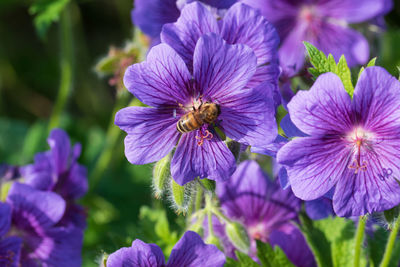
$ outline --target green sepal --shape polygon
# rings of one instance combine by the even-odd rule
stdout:
[[[199,181],[206,190],[209,191],[214,192],[216,187],[216,185],[215,181],[207,179],[208,178],[203,178],[205,179],[199,179]]]
[[[245,253],[248,253],[250,248],[250,240],[247,232],[243,225],[237,222],[231,222],[226,224],[226,226],[225,230],[229,240],[237,249]]]
[[[170,177],[170,164],[172,156],[170,152],[169,154],[160,160],[154,165],[153,172],[153,176],[152,183],[154,191],[155,196],[156,198],[160,198],[164,192],[166,184],[166,183]]]

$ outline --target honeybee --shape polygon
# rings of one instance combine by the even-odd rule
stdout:
[[[206,102],[201,104],[198,108],[191,111],[182,116],[177,123],[176,128],[181,133],[187,133],[199,129],[204,123],[210,124],[214,122],[220,114],[220,108],[218,104]]]

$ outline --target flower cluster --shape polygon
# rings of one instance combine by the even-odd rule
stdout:
[[[11,187],[8,192],[5,202],[0,202],[0,266],[81,266],[81,250],[83,239],[83,232],[86,225],[86,216],[82,207],[75,203],[75,200],[83,196],[88,190],[86,168],[76,162],[80,154],[80,144],[71,148],[70,141],[66,133],[59,129],[54,129],[47,140],[52,150],[35,155],[35,164],[19,167],[13,167],[19,175],[14,175]]]

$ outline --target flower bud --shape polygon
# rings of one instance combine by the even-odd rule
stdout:
[[[194,183],[188,183],[183,186],[178,185],[173,179],[170,179],[171,183],[170,184],[171,193],[170,194],[170,200],[175,211],[178,215],[182,213],[182,214],[186,214],[187,211],[191,202],[192,194],[192,184]]]
[[[163,158],[154,165],[153,172],[153,176],[152,185],[154,192],[155,197],[157,198],[161,198],[162,194],[164,193],[166,182],[170,177],[170,168],[171,154],[169,154]]]
[[[216,187],[215,181],[207,179],[208,178],[204,178],[199,180],[202,185],[203,185],[205,189],[209,191],[214,192]]]
[[[249,252],[250,244],[250,240],[248,234],[246,230],[240,223],[236,222],[230,222],[232,223],[227,223],[226,228],[226,233],[231,243],[239,250],[246,254]]]

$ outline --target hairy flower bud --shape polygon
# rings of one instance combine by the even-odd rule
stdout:
[[[153,172],[153,176],[152,185],[154,192],[154,194],[156,198],[160,198],[164,192],[166,183],[167,180],[170,179],[170,168],[171,154],[169,154],[163,158],[154,165]]]
[[[178,184],[172,179],[169,180],[171,180],[170,187],[170,201],[173,207],[173,208],[177,214],[186,214],[187,211],[191,202],[192,194],[192,183],[185,184],[183,187]]]
[[[249,252],[250,244],[250,240],[247,232],[245,228],[240,223],[236,222],[231,222],[233,223],[227,223],[226,228],[226,233],[229,239],[234,246],[239,250],[247,254]]]

